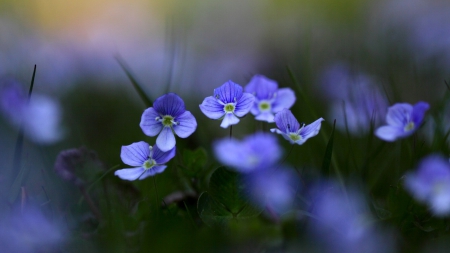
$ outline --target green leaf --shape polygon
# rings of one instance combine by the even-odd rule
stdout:
[[[323,161],[322,166],[322,171],[324,174],[325,175],[329,175],[330,173],[330,166],[332,158],[333,148],[334,137],[335,127],[336,120],[334,120],[333,127],[331,134],[331,135],[327,144],[326,150]]]
[[[195,176],[199,173],[198,172],[202,170],[206,164],[207,160],[207,153],[205,149],[201,147],[198,148],[194,150],[185,149],[183,152],[183,157],[184,171],[187,175],[191,176]]]
[[[203,192],[200,196],[198,200],[197,207],[198,213],[202,220],[208,225],[212,226],[216,224],[223,225],[227,223],[233,219],[233,215],[221,204],[216,201],[209,196],[208,192]]]

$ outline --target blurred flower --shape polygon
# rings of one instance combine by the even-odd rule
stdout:
[[[316,219],[310,219],[310,228],[315,238],[324,243],[325,248],[330,252],[363,252],[367,253],[374,252],[392,252],[392,244],[389,240],[389,236],[385,231],[381,231],[371,222],[372,218],[368,209],[365,205],[362,197],[355,191],[349,191],[345,194],[339,190],[341,188],[333,183],[326,183],[317,186],[311,190],[313,198],[313,208],[312,213]]]
[[[290,109],[294,103],[296,99],[295,95],[293,90],[289,88],[284,88],[278,89],[278,85],[276,82],[261,75],[255,75],[250,81],[248,85],[245,87],[245,91],[254,95],[255,97],[255,101],[251,109],[251,113],[256,116],[255,119],[257,120],[266,121],[270,123],[274,121],[274,114],[280,111],[285,108]]]
[[[27,209],[22,212],[16,212],[9,215],[4,215],[3,213],[0,223],[0,252],[19,252],[24,253],[47,252],[53,252],[59,244],[63,243],[64,239],[61,229],[56,224],[45,217],[39,210],[33,209]]]
[[[146,135],[151,136],[159,135],[157,138],[156,143],[160,150],[165,152],[174,149],[176,142],[173,132],[182,138],[186,138],[192,134],[196,130],[197,124],[195,117],[190,112],[185,110],[185,105],[183,100],[179,96],[174,93],[169,93],[160,97],[155,100],[153,106],[145,110],[142,116],[140,124],[141,129]]]
[[[245,175],[244,179],[249,188],[248,193],[249,200],[261,207],[266,207],[271,211],[281,214],[287,212],[293,206],[296,193],[300,186],[299,181],[292,171],[286,168],[276,168],[272,167],[269,169],[256,171]]]
[[[272,166],[277,162],[281,155],[281,151],[276,138],[271,135],[263,133],[256,133],[245,138],[241,141],[227,138],[214,143],[214,153],[218,160],[225,165],[235,168],[237,171],[246,173],[252,171],[266,169]]]
[[[60,106],[55,100],[47,96],[33,92],[33,93],[29,101],[26,93],[20,86],[18,82],[9,78],[3,82],[4,84],[0,91],[1,108],[0,109],[2,113],[9,121],[13,125],[19,128],[23,127],[25,135],[33,141],[40,144],[51,144],[60,140],[63,136],[63,132],[61,128],[61,118],[62,118]]]
[[[291,111],[287,109],[283,109],[283,110],[275,115],[275,122],[278,128],[269,129],[270,131],[281,135],[292,144],[296,144],[301,145],[308,139],[317,135],[321,127],[321,122],[325,120],[321,118],[308,125],[302,124],[301,126],[293,115]]]
[[[214,89],[214,96],[206,97],[200,106],[201,111],[209,118],[214,119],[219,119],[224,118],[220,126],[223,128],[227,128],[229,125],[233,125],[239,122],[239,117],[243,117],[249,112],[253,105],[254,100],[254,96],[249,93],[244,93],[242,87],[235,83],[230,80],[218,88]]]
[[[439,216],[444,216],[450,214],[450,164],[448,160],[439,155],[430,155],[421,161],[416,172],[410,172],[405,175],[405,188],[419,201],[429,205],[433,213]]]
[[[347,65],[340,63],[331,66],[326,69],[321,77],[322,88],[321,93],[324,94],[329,102],[329,118],[336,119],[336,128],[342,131],[348,130],[351,134],[358,135],[366,134],[370,130],[371,124],[378,126],[384,118],[385,112],[388,106],[387,98],[381,93],[373,79],[368,75],[361,73],[354,74]]]
[[[398,103],[390,107],[386,116],[386,122],[388,125],[380,127],[375,131],[375,135],[381,139],[387,141],[392,141],[412,135],[422,123],[424,116],[425,112],[429,109],[429,104],[425,102],[418,102],[413,106],[409,104],[405,103]]]
[[[140,141],[127,146],[122,146],[121,153],[121,158],[124,163],[131,166],[135,166],[135,168],[128,168],[117,170],[114,174],[122,179],[131,181],[134,180],[139,179],[141,180],[153,175],[161,173],[165,170],[167,166],[163,165],[175,156],[175,146],[170,150],[166,152],[159,149],[157,145],[152,147],[147,142]]]

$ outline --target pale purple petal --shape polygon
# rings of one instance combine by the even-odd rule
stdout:
[[[278,112],[275,116],[275,122],[278,128],[283,132],[296,132],[300,127],[299,123],[293,115],[291,111],[287,109],[283,109],[282,111]]]
[[[163,129],[157,138],[156,143],[160,150],[165,152],[170,150],[174,148],[176,143],[174,135],[171,128],[169,127],[164,127]]]
[[[245,91],[249,93],[253,94],[259,99],[271,99],[274,93],[277,91],[278,85],[276,82],[262,75],[254,75],[248,84],[245,88]]]
[[[153,176],[157,174],[161,173],[168,167],[165,165],[157,165],[153,167],[144,172],[140,178],[139,176],[139,180],[142,180],[148,177]]]
[[[243,160],[245,159],[245,155],[241,151],[241,144],[238,140],[234,139],[225,139],[215,142],[214,147],[214,151],[217,158],[221,163],[226,165],[235,167],[241,165]]]
[[[425,113],[429,108],[429,104],[425,102],[417,102],[413,107],[412,116],[411,114],[411,119],[418,128],[421,123],[422,123]]]
[[[191,112],[187,111],[186,111],[174,119],[178,124],[172,126],[174,131],[179,137],[184,138],[188,137],[189,136],[196,130],[197,124],[195,117],[193,116]]]
[[[302,138],[297,143],[297,144],[301,144],[305,142],[308,139],[315,136],[319,133],[321,126],[321,122],[325,120],[323,118],[319,118],[319,119],[301,129],[299,134]]]
[[[235,115],[231,113],[226,113],[224,117],[220,126],[223,128],[227,128],[228,126],[237,124],[239,121],[239,120]]]
[[[124,163],[131,166],[142,166],[144,162],[148,159],[150,151],[149,148],[149,144],[143,141],[139,141],[141,142],[136,142],[126,146],[122,146],[121,151],[121,158]]]
[[[257,115],[260,113],[259,105],[259,101],[255,98],[255,100],[252,107],[251,108],[250,112],[254,115],[256,116]]]
[[[184,102],[177,94],[173,93],[170,93],[163,95],[155,100],[153,106],[158,113],[162,116],[169,115],[173,117],[176,117],[185,112],[185,106]]]
[[[403,128],[406,125],[408,121],[408,117],[410,117],[412,113],[413,109],[413,108],[410,104],[404,103],[397,103],[389,108],[388,111],[386,118],[386,121],[388,125],[399,127]]]
[[[375,131],[375,135],[379,138],[386,141],[394,141],[398,138],[403,137],[407,135],[412,134],[412,132],[406,133],[402,130],[404,129],[402,128],[391,126],[387,125],[389,126],[384,126],[380,127]]]
[[[289,88],[282,88],[280,89],[279,89],[276,95],[275,100],[272,104],[272,113],[276,113],[284,109],[284,108],[289,109],[290,109],[297,99],[293,90]]]
[[[274,122],[274,115],[270,112],[264,112],[262,113],[261,113],[255,117],[256,120],[265,121],[270,123]]]
[[[216,97],[226,104],[227,103],[233,103],[241,98],[242,94],[243,94],[243,90],[241,86],[229,80],[229,81],[225,83],[221,86],[220,87],[215,89],[214,92],[214,97]]]
[[[237,101],[234,113],[236,116],[241,117],[245,116],[250,110],[253,107],[255,98],[254,97],[252,94],[248,93],[243,93],[240,99]]]
[[[225,113],[224,109],[224,105],[218,102],[216,98],[215,98],[211,96],[206,98],[205,98],[203,102],[199,106],[201,110],[208,118],[213,119],[218,119],[222,117]]]
[[[150,136],[155,136],[160,132],[163,127],[161,122],[154,120],[158,117],[159,117],[163,116],[159,114],[158,113],[153,107],[150,107],[145,110],[141,118],[140,126],[145,135]]]
[[[174,157],[176,153],[176,147],[175,147],[170,150],[166,152],[161,151],[156,144],[154,147],[153,145],[153,153],[152,157],[156,162],[158,164],[164,164],[166,163]]]
[[[115,171],[114,175],[115,175],[124,180],[127,180],[132,181],[137,179],[143,174],[145,170],[141,167],[137,168],[128,168],[122,169]]]

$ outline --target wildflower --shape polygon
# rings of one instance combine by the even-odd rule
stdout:
[[[308,125],[302,124],[300,125],[299,123],[293,115],[291,111],[287,109],[283,109],[283,110],[275,115],[275,122],[278,128],[269,129],[270,131],[281,135],[292,144],[296,144],[301,145],[308,139],[317,135],[321,127],[321,123],[325,119],[321,118]]]
[[[411,172],[405,175],[405,188],[419,201],[429,205],[433,213],[439,216],[444,216],[450,214],[450,164],[448,160],[438,155],[430,155],[421,161],[416,172]]]
[[[413,134],[421,124],[423,120],[425,112],[429,109],[429,104],[425,102],[418,102],[413,106],[407,103],[399,103],[395,104],[389,108],[386,117],[386,121],[387,125],[379,127],[375,132],[375,135],[379,138],[383,140],[392,142],[400,138],[404,138]]]
[[[152,147],[147,143],[143,141],[140,141],[127,146],[122,146],[121,153],[121,158],[124,163],[131,166],[135,166],[135,168],[128,168],[117,170],[114,174],[125,180],[130,180],[130,181],[138,179],[142,180],[150,176],[161,173],[165,170],[167,166],[163,165],[175,156],[175,146],[170,150],[166,152],[163,151],[156,145]]]
[[[250,93],[255,96],[255,101],[251,109],[251,113],[256,116],[255,119],[261,121],[274,122],[274,114],[280,111],[285,108],[287,109],[291,108],[294,103],[296,99],[295,95],[292,89],[288,88],[284,88],[278,89],[278,85],[276,82],[261,75],[255,75],[250,81],[248,85],[245,87],[245,91]]]
[[[157,138],[156,143],[159,149],[164,152],[171,150],[175,147],[176,141],[173,132],[181,138],[186,138],[192,134],[196,130],[197,124],[194,116],[190,112],[185,110],[185,105],[183,100],[179,96],[174,93],[168,93],[156,99],[152,107],[145,110],[141,118],[140,127],[145,134],[149,136],[155,136],[159,134]]]
[[[201,111],[209,118],[214,119],[219,119],[223,118],[221,125],[222,128],[226,128],[231,125],[237,124],[239,121],[239,117],[243,117],[249,112],[253,105],[254,100],[254,96],[249,93],[244,93],[242,87],[235,83],[230,80],[218,88],[214,90],[214,96],[206,97],[200,106]]]
[[[216,142],[214,145],[214,152],[219,161],[225,165],[233,167],[238,171],[246,173],[252,171],[265,169],[272,166],[277,162],[281,155],[281,151],[276,138],[270,135],[262,133],[256,133],[245,138],[241,141],[227,138]]]

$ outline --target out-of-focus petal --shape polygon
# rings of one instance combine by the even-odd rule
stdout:
[[[174,148],[176,143],[176,141],[173,133],[171,128],[169,127],[164,127],[163,129],[157,138],[156,143],[160,150],[164,152],[166,152]]]
[[[148,177],[153,176],[157,174],[161,173],[168,167],[165,165],[157,165],[153,167],[152,168],[147,170],[140,178],[139,176],[139,180],[142,180]]]
[[[184,102],[177,94],[173,93],[168,93],[164,95],[163,95],[155,100],[153,106],[158,113],[159,113],[163,116],[167,115],[171,115],[172,117],[176,117],[185,112],[185,106]]]
[[[211,96],[206,98],[205,98],[203,102],[199,105],[200,109],[208,118],[213,119],[218,119],[222,117],[225,113],[224,109],[224,105],[219,103],[216,98],[215,98]]]
[[[145,110],[141,118],[140,126],[143,132],[148,136],[155,136],[160,132],[163,127],[160,121],[154,120],[158,117],[161,117],[157,111],[152,107],[150,107]]]
[[[298,130],[300,126],[297,120],[293,115],[291,111],[287,109],[283,109],[283,110],[279,112],[276,114],[274,119],[277,126],[282,132],[295,132]]]
[[[274,81],[262,75],[256,75],[252,77],[252,78],[245,88],[245,91],[249,93],[253,94],[259,99],[270,99],[277,90],[278,86],[278,84]]]
[[[407,117],[411,115],[413,108],[410,104],[404,103],[397,103],[389,108],[388,111],[386,118],[386,121],[388,125],[399,127],[403,128],[406,124],[408,121]]]
[[[290,109],[297,99],[293,90],[289,88],[282,88],[280,89],[279,89],[275,98],[275,100],[272,104],[272,113],[276,113],[284,109],[284,108],[289,109]]]
[[[265,121],[269,123],[275,122],[274,121],[274,115],[270,112],[265,112],[261,113],[255,117],[256,120]]]
[[[139,141],[141,142],[136,142],[126,146],[122,146],[121,151],[121,158],[124,163],[131,166],[142,166],[142,165],[148,158],[150,152],[149,148],[149,144],[143,141]]]
[[[245,116],[250,110],[253,106],[254,104],[254,96],[249,93],[243,93],[240,99],[237,101],[234,113],[236,116],[241,117]]]
[[[175,125],[172,126],[174,131],[179,137],[184,138],[188,137],[189,136],[196,130],[197,124],[195,117],[193,116],[191,112],[187,111],[186,111],[180,115],[176,118],[175,119],[178,123],[179,124]]]
[[[392,142],[399,138],[400,138],[410,134],[409,133],[405,133],[402,128],[400,128],[388,125],[389,126],[384,126],[380,127],[375,131],[375,135],[379,138],[383,140]],[[410,132],[411,134],[413,133],[411,132]]]
[[[226,128],[231,125],[237,124],[239,121],[239,120],[235,115],[231,113],[226,113],[224,117],[220,126],[223,128]]]
[[[411,119],[416,125],[416,127],[419,127],[419,124],[421,124],[423,120],[424,116],[426,112],[429,108],[430,107],[428,103],[424,102],[417,102],[413,107],[412,116],[411,114]]]
[[[127,180],[132,181],[137,179],[144,173],[144,169],[141,167],[137,168],[128,168],[117,170],[114,174],[120,178],[124,180]]]
[[[241,86],[229,80],[229,81],[225,83],[221,86],[220,87],[215,89],[214,92],[214,97],[218,97],[222,102],[227,103],[232,103],[240,99],[243,93],[243,90]]]
[[[166,163],[174,157],[176,153],[176,147],[166,152],[161,151],[156,144],[154,147],[153,145],[153,154],[152,158],[159,164],[164,164]]]

